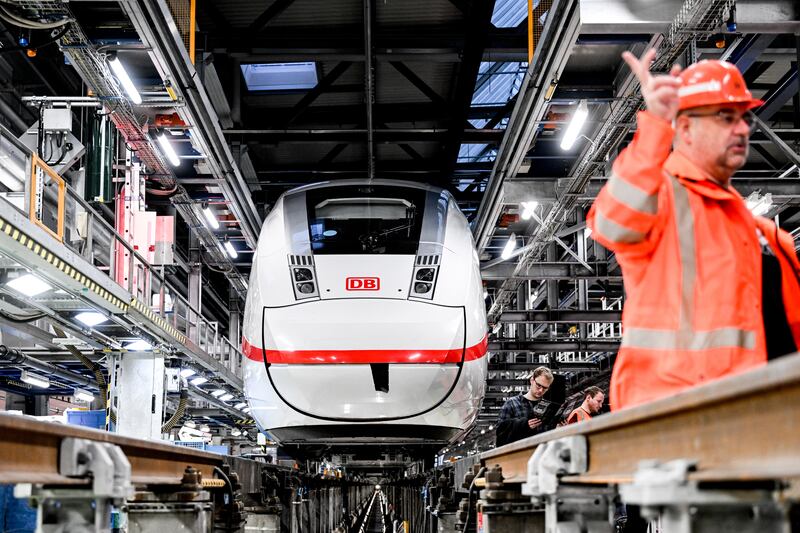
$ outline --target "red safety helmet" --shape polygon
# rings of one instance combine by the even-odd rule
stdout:
[[[678,90],[680,110],[709,105],[726,104],[746,104],[748,110],[763,104],[763,100],[755,99],[747,88],[743,76],[737,67],[729,62],[717,60],[703,60],[689,66],[680,74],[681,84]]]

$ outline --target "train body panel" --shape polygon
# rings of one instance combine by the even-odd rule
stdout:
[[[345,180],[299,188],[284,194],[265,221],[254,260],[244,319],[245,387],[254,420],[281,442],[309,442],[335,438],[397,442],[448,441],[456,438],[474,422],[484,394],[486,375],[486,320],[478,262],[468,225],[449,193],[425,185],[384,180],[370,182]]]

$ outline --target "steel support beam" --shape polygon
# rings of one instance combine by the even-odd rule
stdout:
[[[578,263],[567,263],[549,262],[535,263],[528,269],[515,275],[516,263],[503,262],[481,270],[481,278],[486,281],[499,281],[513,278],[519,280],[573,280],[577,279],[596,280],[621,281],[622,277],[619,271],[609,270],[608,265],[594,263],[597,272],[592,273],[582,265]]]
[[[494,341],[489,343],[487,351],[496,353],[503,352],[578,352],[616,352],[620,345],[619,341],[611,340],[583,339],[570,339],[561,341],[557,340],[553,341],[534,341],[522,342],[503,340]]]
[[[507,311],[500,315],[500,321],[506,323],[538,323],[542,322],[555,323],[581,323],[604,322],[621,322],[621,311],[595,310],[580,310],[558,309],[544,310]]]

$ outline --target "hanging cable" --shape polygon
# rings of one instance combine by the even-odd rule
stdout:
[[[0,18],[11,24],[22,28],[35,30],[40,29],[52,29],[59,28],[73,21],[71,18],[65,18],[55,22],[45,23],[26,19],[11,12],[4,6],[0,3]]]
[[[30,45],[26,46],[19,46],[3,48],[0,48],[0,54],[21,51],[25,51],[34,48],[38,50],[56,42],[68,32],[71,26],[67,25],[59,33],[52,37],[48,40],[44,42],[35,44],[35,46]]]
[[[178,406],[171,418],[162,425],[161,429],[161,433],[166,433],[173,429],[181,419],[185,413],[188,402],[188,396],[189,392],[187,387],[180,391],[180,398]]]

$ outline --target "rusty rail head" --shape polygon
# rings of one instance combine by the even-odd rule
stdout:
[[[186,467],[191,466],[202,473],[205,479],[213,478],[213,469],[223,464],[223,457],[217,454],[176,446],[169,443],[130,438],[103,431],[62,424],[38,421],[29,417],[0,413],[0,483],[30,483],[83,484],[86,480],[67,478],[59,474],[58,464],[61,441],[63,437],[75,437],[119,445],[131,464],[133,484],[180,484]]]

